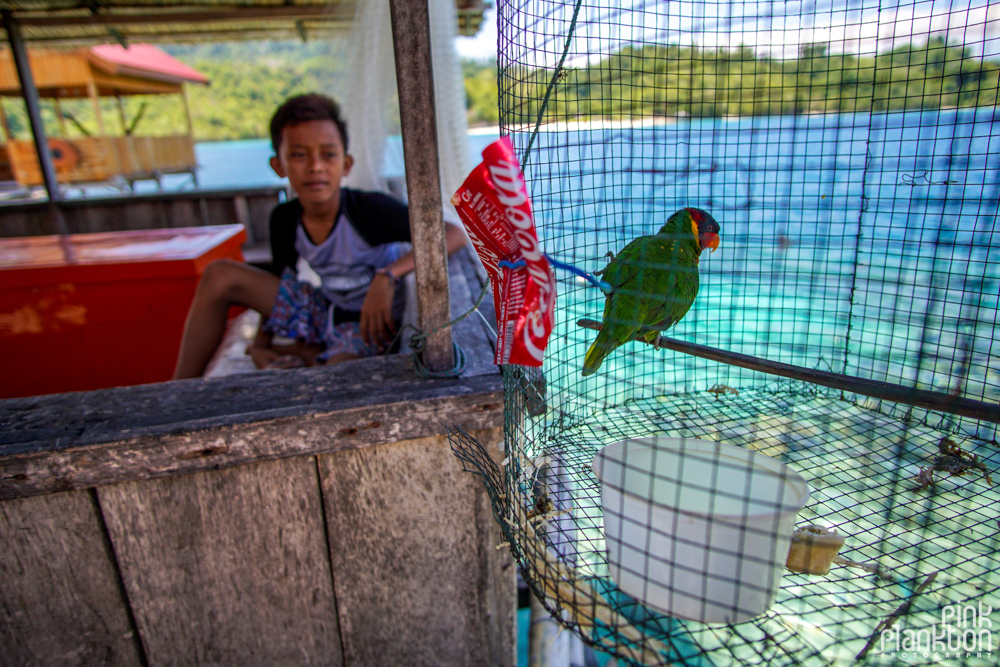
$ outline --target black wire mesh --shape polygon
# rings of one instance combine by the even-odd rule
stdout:
[[[691,206],[709,210],[722,226],[720,251],[700,258],[700,294],[670,336],[765,359],[964,397],[995,406],[1000,402],[1000,349],[998,343],[1000,160],[997,100],[1000,53],[997,6],[988,2],[892,4],[884,2],[563,2],[527,0],[498,5],[501,128],[517,149],[531,194],[541,246],[553,257],[595,273],[634,238],[655,233],[673,211]],[[489,478],[497,515],[530,585],[554,615],[594,645],[634,664],[831,664],[858,660],[875,664],[996,664],[1000,648],[987,632],[970,651],[905,643],[905,638],[948,629],[947,613],[975,609],[980,621],[999,605],[998,493],[990,474],[1000,466],[995,423],[853,395],[631,342],[611,352],[595,375],[581,377],[582,362],[595,333],[576,325],[579,318],[601,319],[606,296],[578,278],[560,278],[556,322],[541,370],[505,366],[506,456],[502,472],[476,453],[475,443],[456,432],[452,445]],[[812,494],[793,522],[835,529],[846,541],[828,574],[784,573],[775,602],[746,622],[709,624],[663,614],[664,602],[642,605],[648,589],[626,595],[609,550],[608,517],[592,462],[612,442],[664,436],[728,444],[768,456],[807,481]],[[676,502],[699,485],[676,469],[649,474],[649,487],[671,483]],[[721,518],[705,507],[710,524],[760,515],[748,499],[742,510]],[[693,573],[677,570],[663,586],[674,595],[689,585]],[[645,549],[650,562],[678,566],[677,557]],[[651,525],[654,511],[631,519],[621,505],[621,521]],[[677,538],[676,516],[659,537]],[[774,523],[772,535],[787,538],[788,527]],[[714,571],[712,548],[702,574]]]

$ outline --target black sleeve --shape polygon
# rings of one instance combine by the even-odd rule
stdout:
[[[272,259],[271,272],[280,277],[286,267],[294,271],[299,257],[295,247],[296,230],[302,215],[302,207],[298,200],[293,200],[276,206],[271,213],[269,224],[271,252]]]
[[[398,200],[386,194],[353,190],[344,188],[343,193],[342,210],[355,229],[369,245],[375,246],[393,242],[411,242],[411,237],[408,210],[407,206]]]

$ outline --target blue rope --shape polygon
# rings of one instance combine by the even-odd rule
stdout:
[[[587,280],[592,285],[602,290],[605,294],[609,294],[612,290],[612,286],[606,282],[597,278],[593,275],[582,270],[570,264],[564,263],[554,259],[547,254],[543,254],[550,264],[555,267],[572,273]],[[507,260],[502,260],[498,262],[498,266],[502,268],[517,269],[524,267],[527,263],[523,258],[515,262]]]

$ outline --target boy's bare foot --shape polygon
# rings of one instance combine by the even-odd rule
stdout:
[[[265,369],[288,369],[305,367],[308,363],[302,357],[292,354],[285,354],[275,358],[264,366]]]

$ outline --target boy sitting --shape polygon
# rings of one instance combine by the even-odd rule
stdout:
[[[346,126],[336,102],[322,95],[310,94],[289,98],[273,115],[270,130],[275,156],[269,161],[276,174],[286,178],[298,198],[276,207],[269,219],[273,274],[239,262],[219,260],[206,267],[186,321],[174,379],[201,376],[224,334],[229,306],[240,305],[256,310],[265,320],[248,352],[258,367],[283,367],[332,363],[385,353],[394,337],[405,300],[399,280],[414,268],[413,254],[400,244],[411,241],[407,207],[387,195],[341,188],[341,181],[351,169]],[[467,243],[463,231],[455,225],[446,222],[446,246],[449,255]],[[297,280],[298,265],[303,261],[319,276],[320,287]],[[293,345],[272,346],[274,334],[297,341]]]

